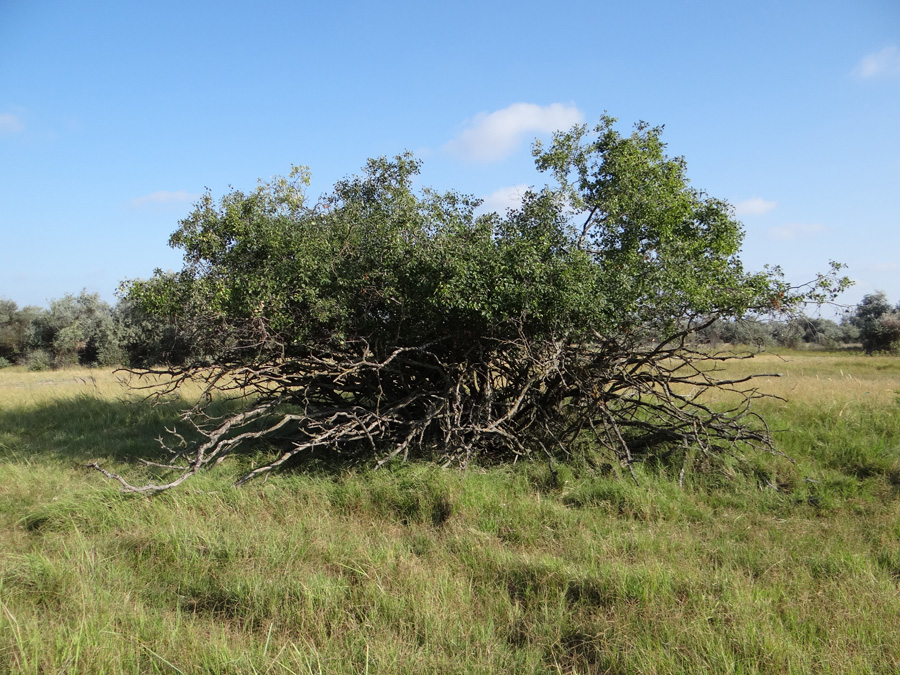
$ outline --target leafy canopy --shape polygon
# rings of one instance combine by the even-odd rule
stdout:
[[[535,145],[536,166],[553,174],[559,187],[526,194],[522,207],[508,213],[474,216],[478,200],[452,192],[415,194],[411,183],[421,164],[408,154],[369,161],[362,175],[343,180],[314,207],[307,198],[308,169],[296,166],[289,176],[262,183],[251,193],[233,191],[217,202],[206,193],[169,241],[185,252],[182,272],[131,283],[129,293],[153,312],[205,321],[218,337],[223,329],[240,342],[255,330],[258,338],[273,337],[278,350],[308,341],[361,337],[374,342],[417,344],[448,335],[504,336],[521,324],[536,335],[608,335],[652,324],[671,324],[693,314],[740,316],[751,310],[765,310],[801,299],[769,273],[746,274],[738,257],[743,231],[725,202],[708,197],[688,184],[683,159],[666,157],[659,130],[640,123],[630,136],[622,136],[606,116],[591,135],[583,125],[556,135],[549,149]]]

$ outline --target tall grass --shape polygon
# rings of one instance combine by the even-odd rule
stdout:
[[[133,458],[160,452],[154,438],[163,425],[178,424],[175,407],[150,407],[104,371],[0,372],[0,672],[320,673],[519,672],[550,673],[863,673],[900,671],[900,404],[900,362],[894,359],[790,354],[740,365],[785,373],[763,385],[791,400],[760,402],[786,457],[757,454],[688,474],[684,489],[673,479],[678,467],[639,465],[640,488],[596,463],[531,464],[454,472],[420,464],[379,471],[314,467],[233,489],[239,468],[225,464],[178,489],[150,499],[124,495],[82,464],[97,458],[132,475],[143,470]]]

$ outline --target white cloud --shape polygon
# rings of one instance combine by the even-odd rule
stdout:
[[[761,215],[773,210],[777,206],[777,202],[773,201],[767,201],[759,197],[755,197],[735,204],[735,212],[738,217],[758,215]]]
[[[483,202],[478,210],[487,213],[495,212],[503,214],[509,209],[516,209],[521,206],[523,197],[530,187],[524,183],[506,187],[496,190],[483,198]]]
[[[20,119],[16,115],[9,113],[0,114],[0,132],[18,133],[24,131],[24,125]]]
[[[779,240],[784,240],[802,238],[814,236],[826,230],[821,224],[797,224],[791,224],[770,228],[768,232],[770,237]]]
[[[457,137],[445,144],[444,149],[466,160],[482,162],[491,162],[503,159],[513,152],[527,133],[546,133],[567,128],[584,120],[583,114],[575,106],[556,103],[545,106],[529,103],[515,103],[505,108],[489,113],[479,113]]]
[[[866,55],[854,69],[854,73],[857,77],[868,79],[883,76],[900,76],[900,49],[896,46],[892,45],[884,48],[880,51]]]
[[[199,194],[189,193],[183,190],[177,191],[157,191],[150,194],[135,198],[131,200],[132,206],[137,207],[154,204],[171,205],[187,204],[196,201],[200,196]]]

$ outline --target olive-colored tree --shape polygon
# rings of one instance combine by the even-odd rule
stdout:
[[[112,308],[95,293],[83,291],[77,295],[68,294],[50,301],[48,310],[42,311],[33,318],[30,328],[29,350],[41,351],[51,355],[56,366],[80,365],[114,365],[121,362],[117,341]]]

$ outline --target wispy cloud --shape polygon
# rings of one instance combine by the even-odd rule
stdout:
[[[778,202],[772,201],[768,201],[758,197],[755,197],[735,204],[735,212],[738,217],[761,215],[769,212],[776,208]]]
[[[583,121],[584,117],[576,106],[556,103],[545,106],[529,103],[515,103],[505,108],[489,113],[480,113],[472,119],[458,136],[445,144],[444,149],[449,152],[469,161],[482,162],[490,162],[502,160],[513,152],[527,134],[534,133],[547,133],[566,128]]]
[[[825,231],[824,225],[818,224],[804,224],[796,223],[770,228],[768,231],[769,236],[774,239],[783,240],[813,237]]]
[[[871,53],[865,56],[857,65],[853,72],[858,77],[864,79],[868,79],[886,76],[900,76],[900,50],[896,45],[891,45],[877,52]]]
[[[0,114],[0,133],[18,133],[24,131],[24,123],[15,115],[11,113]]]
[[[189,204],[199,199],[200,195],[182,190],[177,191],[157,191],[150,194],[135,198],[131,200],[131,205],[135,207],[158,204],[159,205],[172,205]]]
[[[528,191],[529,186],[525,184],[518,184],[513,186],[503,187],[485,196],[479,210],[486,213],[495,212],[503,214],[509,209],[516,209],[521,206],[524,195]]]

